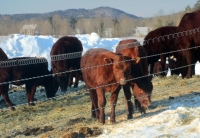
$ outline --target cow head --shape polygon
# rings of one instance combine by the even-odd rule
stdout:
[[[58,87],[59,87],[58,83],[55,78],[51,75],[50,74],[54,73],[51,71],[53,70],[51,70],[48,75],[50,75],[50,76],[45,77],[43,83],[46,83],[44,85],[46,92],[47,97],[50,98],[55,97],[56,92],[58,91]]]
[[[146,110],[151,103],[151,96],[153,88],[152,82],[150,81],[148,77],[143,77],[145,78],[140,78],[134,81],[133,93],[135,97],[139,102],[140,103],[139,107],[138,107],[141,113],[144,112],[145,114]]]
[[[118,55],[114,58],[104,58],[104,60],[106,64],[112,64],[113,73],[115,77],[115,78],[121,85],[125,85],[127,82],[131,73],[131,66],[132,62],[130,57],[117,54]],[[140,58],[135,58],[133,61],[135,64],[139,62],[140,60]]]

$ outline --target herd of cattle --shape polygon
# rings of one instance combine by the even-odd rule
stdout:
[[[74,87],[77,87],[80,79],[84,80],[91,97],[92,107],[91,113],[93,117],[98,119],[100,123],[105,123],[105,113],[104,113],[106,102],[105,92],[110,92],[111,94],[110,102],[112,106],[110,116],[110,122],[115,123],[115,105],[116,105],[119,92],[122,85],[127,105],[127,119],[133,118],[133,105],[131,101],[132,94],[134,96],[136,108],[142,113],[145,113],[151,102],[151,96],[153,89],[152,78],[154,73],[164,76],[167,68],[172,69],[171,73],[178,75],[181,73],[182,78],[191,78],[194,73],[194,65],[200,58],[200,48],[197,46],[200,45],[200,35],[199,31],[200,19],[200,11],[196,11],[194,12],[185,14],[181,20],[179,26],[167,26],[159,28],[148,33],[144,39],[143,47],[136,39],[131,39],[121,40],[117,46],[115,52],[100,48],[90,49],[80,57],[57,60],[51,60],[51,71],[48,70],[48,64],[47,60],[43,58],[45,62],[34,64],[21,65],[19,64],[21,60],[42,59],[38,57],[22,57],[9,59],[3,50],[0,47],[0,58],[1,64],[6,61],[12,61],[13,66],[3,67],[0,68],[0,93],[9,107],[13,110],[15,110],[14,105],[10,100],[8,94],[9,84],[20,85],[25,84],[26,92],[29,105],[34,105],[33,101],[37,86],[41,85],[45,87],[47,97],[49,98],[54,97],[59,87],[63,91],[67,91],[67,87],[72,85],[72,80],[75,76],[75,82]],[[69,54],[83,51],[83,47],[81,42],[78,38],[70,36],[64,36],[54,43],[50,52],[50,56]],[[169,64],[166,68],[166,59],[168,59]]]

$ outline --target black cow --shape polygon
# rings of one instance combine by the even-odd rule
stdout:
[[[34,95],[36,91],[36,87],[41,85],[45,87],[47,97],[50,98],[54,97],[57,91],[58,87],[58,85],[54,78],[50,73],[47,66],[47,59],[46,62],[38,63],[32,63],[29,61],[37,60],[41,60],[40,58],[32,57],[22,57],[18,58],[14,58],[2,61],[2,62],[6,62],[6,64],[10,63],[10,67],[6,67],[0,68],[0,84],[1,82],[0,89],[0,93],[9,107],[13,110],[16,108],[12,107],[14,104],[10,101],[8,93],[9,85],[9,83],[4,83],[6,82],[10,82],[10,83],[18,86],[23,85],[25,84],[26,92],[29,105],[34,105]]]

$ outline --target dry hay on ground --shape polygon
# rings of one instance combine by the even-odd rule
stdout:
[[[2,106],[7,107],[7,106],[3,104],[4,100],[0,102],[1,106],[0,115],[0,136],[10,138],[17,137],[21,138],[26,137],[46,138],[57,137],[61,137],[65,138],[69,137],[73,138],[78,136],[83,137],[94,137],[101,134],[105,128],[120,127],[120,123],[126,123],[126,109],[123,92],[120,92],[118,103],[116,107],[116,119],[117,123],[111,126],[108,119],[110,111],[110,107],[109,100],[110,95],[108,92],[106,95],[107,99],[106,114],[106,125],[100,125],[97,120],[91,118],[91,103],[89,95],[87,91],[82,87],[77,91],[72,93],[66,94],[55,99],[39,102],[35,106],[21,105],[16,107],[16,111],[12,111],[8,109],[2,109]],[[200,77],[195,75],[192,79],[184,80],[177,76],[172,76],[165,78],[154,78],[153,81],[154,88],[152,96],[152,103],[147,113],[142,115],[137,111],[135,111],[134,116],[133,122],[146,117],[152,116],[161,112],[167,109],[172,103],[188,95],[193,94],[200,95],[197,89],[199,84]],[[19,99],[24,97],[24,102],[26,101],[25,96],[25,92],[13,92],[9,95],[15,94],[15,98]],[[40,92],[38,91],[35,98],[38,100],[45,96],[44,92]],[[191,120],[185,120],[185,124],[186,123]],[[14,99],[12,101],[17,104]]]

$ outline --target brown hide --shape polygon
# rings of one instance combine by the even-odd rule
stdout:
[[[92,102],[92,117],[96,117],[99,121],[101,123],[105,123],[105,117],[104,108],[106,104],[105,92],[109,92],[111,93],[111,97],[110,101],[111,105],[110,122],[115,122],[115,105],[117,101],[118,94],[121,88],[121,85],[125,85],[130,75],[131,64],[130,59],[130,58],[126,56],[122,56],[121,54],[116,54],[112,52],[105,49],[99,48],[95,48],[97,49],[91,49],[86,52],[81,59],[81,66],[83,77],[84,80],[86,85],[89,90]],[[137,63],[139,60],[139,58],[135,58],[132,62]],[[128,107],[129,113],[132,114],[132,112],[131,107]],[[128,61],[124,62],[126,61],[124,60],[130,60]],[[94,110],[97,109],[99,110]]]
[[[154,76],[161,76],[162,68],[162,66],[161,61],[158,61],[154,63],[153,72]],[[165,77],[167,74],[167,69],[168,67],[166,63],[166,68]]]
[[[166,52],[170,52],[178,50],[175,44],[175,40],[174,35],[176,33],[177,27],[173,26],[164,26],[166,27],[161,27],[150,32],[145,36],[143,46],[145,49],[147,53],[148,59],[148,64],[150,64],[150,74],[154,73],[153,72],[153,69],[154,63],[161,59],[162,71],[164,72],[160,74],[163,76],[165,76],[165,71],[166,57],[168,57],[172,55],[176,55],[177,53],[178,52],[169,53]],[[167,53],[167,54],[161,54],[161,53]]]
[[[55,75],[55,77],[57,80],[62,91],[66,91],[69,81],[69,75],[68,71],[72,70],[76,70],[80,69],[80,64],[81,54],[78,55],[69,59],[65,59],[51,60],[51,64],[52,70]],[[77,52],[81,52],[83,51],[83,47],[81,42],[77,37],[67,36],[63,36],[65,37],[61,37],[53,46],[50,52],[51,58],[54,56],[58,55],[59,56],[62,54],[68,54]],[[76,80],[77,84],[73,87],[77,87],[78,85],[78,77],[80,73],[80,71],[77,71]],[[68,73],[63,73],[63,72],[67,72]]]
[[[33,60],[37,59],[40,60],[40,58],[30,57],[22,57],[18,58],[14,58],[6,60],[8,61],[15,61],[12,63],[15,63],[14,66],[2,68],[0,68],[0,83],[11,81],[16,81],[10,83],[19,86],[25,84],[28,101],[29,105],[34,105],[33,101],[35,92],[36,91],[36,87],[41,85],[45,87],[47,97],[49,98],[54,97],[56,92],[57,92],[58,86],[56,81],[54,81],[54,79],[52,75],[48,76],[50,73],[47,66],[47,60],[43,63],[31,64],[26,64],[30,62],[25,61],[27,60]],[[9,84],[2,84],[4,85],[0,85],[0,93],[3,97],[8,106],[11,107],[12,110],[14,110],[13,104],[10,100],[8,94],[8,90]],[[40,77],[38,78],[31,79],[29,78],[34,78],[32,77]],[[21,63],[25,63],[26,65],[22,65]],[[20,81],[23,79],[28,79],[26,80]],[[45,75],[48,75],[44,77],[41,77]],[[25,62],[20,62],[23,60]]]
[[[137,109],[138,107],[141,112],[145,112],[146,109],[149,105],[151,101],[150,98],[153,88],[152,82],[150,77],[144,77],[148,75],[148,67],[146,55],[146,51],[145,50],[140,44],[137,40],[133,39],[127,39],[125,40],[120,41],[116,48],[116,53],[119,53],[129,57],[133,59],[136,57],[140,57],[141,59],[138,64],[132,64],[131,71],[131,80],[129,84],[130,85],[127,85],[123,86],[123,89],[130,92],[130,87],[132,87],[134,98],[135,96],[135,104]],[[127,87],[129,88],[124,88]],[[131,99],[126,99],[129,100]]]
[[[179,31],[179,37],[176,37],[176,44],[179,49],[188,49],[188,50],[185,50],[181,51],[182,56],[187,59],[186,60],[187,65],[195,64],[196,62],[196,61],[200,60],[200,47],[199,49],[200,43],[200,19],[200,10],[198,10],[191,13],[186,13],[182,18],[178,26],[177,31],[178,33]],[[188,66],[187,73],[184,78],[191,78],[194,70],[194,65],[192,66]],[[198,46],[199,47],[195,48],[192,47]],[[187,48],[191,48],[193,49],[189,49]]]

